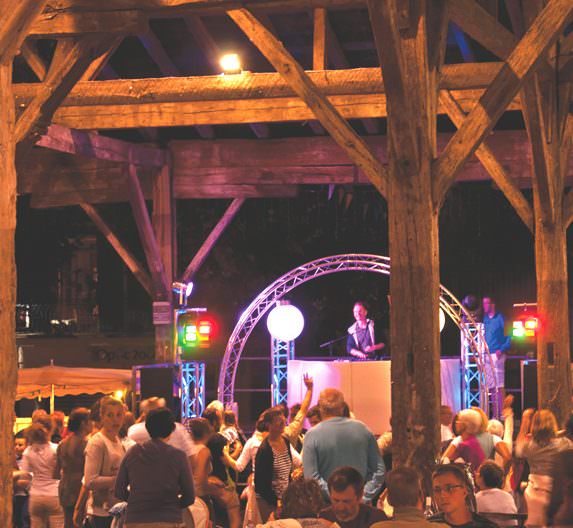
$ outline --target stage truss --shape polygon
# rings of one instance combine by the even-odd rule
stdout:
[[[352,271],[377,273],[389,276],[391,270],[390,259],[384,256],[367,254],[342,254],[317,259],[297,267],[277,279],[256,297],[240,317],[229,339],[221,366],[219,378],[218,391],[219,398],[228,408],[234,403],[234,387],[236,374],[241,355],[247,340],[260,319],[282,298],[289,292],[304,283],[319,277],[335,273]],[[482,333],[469,332],[468,328],[476,324],[471,315],[450,291],[440,284],[440,297],[439,304],[443,311],[457,325],[473,354],[477,368],[479,381],[480,405],[487,414],[489,410],[486,378],[491,381],[493,369],[492,361]],[[497,398],[497,390],[492,390],[493,399]],[[496,401],[492,401],[492,409],[497,409]],[[284,363],[273,359],[273,365]],[[273,377],[283,375],[273,371]]]

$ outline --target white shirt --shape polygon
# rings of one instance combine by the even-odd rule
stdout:
[[[444,442],[453,439],[454,437],[452,430],[448,426],[441,424],[441,442]]]
[[[58,497],[58,490],[59,480],[53,478],[53,475],[57,460],[57,444],[49,442],[45,444],[34,444],[27,447],[23,453],[22,464],[22,470],[30,472],[33,476],[31,486],[29,491],[29,495]]]
[[[176,422],[174,430],[169,439],[168,444],[184,452],[189,457],[195,453],[194,443],[190,435],[183,425]],[[139,445],[151,439],[143,421],[131,426],[128,431],[128,437]]]
[[[478,513],[488,513],[517,514],[517,508],[513,496],[509,493],[503,490],[496,488],[482,490],[476,494],[477,509]],[[517,520],[505,523],[508,525],[517,525]]]
[[[256,453],[262,442],[263,438],[261,434],[256,431],[246,442],[240,455],[236,462],[236,465],[239,472],[241,472],[245,469],[249,462],[253,463],[252,464],[252,471],[254,475]]]

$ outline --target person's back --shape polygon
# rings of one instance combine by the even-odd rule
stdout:
[[[318,454],[318,471],[326,481],[335,469],[341,466],[351,466],[357,468],[365,477],[364,470],[368,465],[368,452],[371,440],[371,433],[363,423],[357,420],[341,417],[335,417],[322,422],[307,432],[303,454],[309,450],[315,450]]]
[[[154,522],[181,522],[181,508],[193,503],[188,496],[184,501],[189,504],[182,504],[178,498],[181,488],[181,483],[186,478],[183,469],[189,463],[183,452],[157,439],[153,439],[144,443],[133,446],[126,455],[123,463],[129,475],[129,490],[127,514],[127,522],[139,523]]]
[[[479,514],[488,514],[495,513],[505,515],[513,515],[517,514],[517,508],[513,496],[508,492],[498,488],[493,488],[479,491],[476,495],[477,510]],[[505,518],[501,516],[497,518],[491,515],[487,515],[488,518],[501,524],[501,521]],[[517,520],[511,520],[502,524],[506,525],[517,525]]]
[[[172,412],[164,408],[150,412],[146,420],[146,427],[151,437],[149,441],[133,446],[124,457],[116,481],[115,490],[116,496],[128,502],[126,518],[126,523],[182,523],[182,509],[193,503],[195,498],[192,476],[188,459],[182,451],[166,443],[174,428]]]
[[[364,502],[371,502],[382,486],[384,477],[385,467],[374,436],[362,422],[342,416],[345,402],[342,393],[336,389],[329,388],[324,390],[320,394],[319,399],[322,421],[310,430],[305,437],[303,453],[303,465],[305,478],[312,478],[317,480],[324,493],[328,494],[327,481],[335,470],[342,466],[349,466],[357,469],[365,481],[364,492]]]

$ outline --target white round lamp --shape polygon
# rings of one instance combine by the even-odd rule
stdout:
[[[439,329],[441,333],[442,331],[445,326],[446,321],[446,317],[444,312],[441,307],[439,310]]]
[[[290,304],[278,304],[269,314],[267,318],[267,328],[272,337],[281,341],[293,341],[301,334],[304,327],[304,318],[300,310],[296,307]]]

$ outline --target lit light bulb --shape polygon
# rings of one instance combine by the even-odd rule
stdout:
[[[230,74],[239,73],[242,71],[240,59],[238,55],[239,54],[232,53],[226,54],[220,59],[220,64],[222,69],[225,74]]]
[[[270,313],[267,319],[267,328],[272,337],[281,341],[291,341],[295,339],[301,334],[304,327],[304,318],[299,309],[292,305],[288,304],[283,304],[275,307]]]

